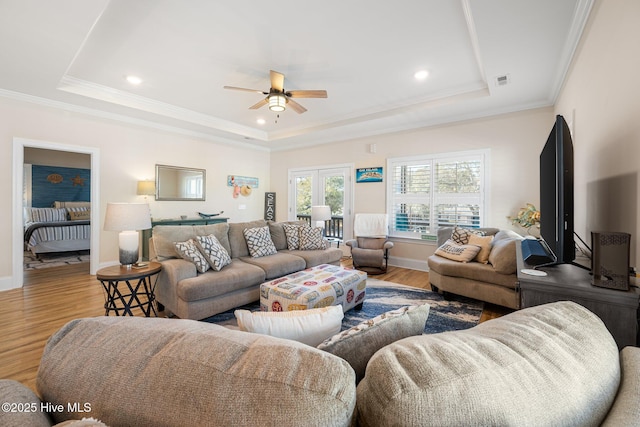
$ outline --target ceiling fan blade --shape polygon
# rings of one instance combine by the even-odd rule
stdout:
[[[281,92],[284,90],[284,75],[281,73],[271,70],[270,72],[271,88]]]
[[[295,101],[288,99],[287,105],[292,109],[299,114],[301,114],[307,111],[307,109]]]
[[[264,98],[264,99],[255,104],[248,108],[251,109],[257,109],[267,104],[268,102],[268,98]]]
[[[244,91],[251,92],[255,92],[261,94],[268,94],[261,90],[244,88],[237,87],[231,86],[225,86],[222,88],[226,89]]]
[[[287,96],[293,98],[327,98],[327,90],[294,90],[286,93]]]

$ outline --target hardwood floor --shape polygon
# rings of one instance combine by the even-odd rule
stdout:
[[[51,335],[69,321],[77,318],[100,316],[104,315],[104,293],[99,281],[89,274],[89,264],[86,263],[25,272],[23,288],[0,292],[0,317],[2,324],[0,328],[0,378],[18,380],[36,392],[35,379],[40,360],[46,342]],[[391,266],[385,274],[373,276],[378,279],[421,288],[429,289],[428,273]],[[480,321],[501,316],[510,311],[501,307],[486,304]],[[343,259],[343,266],[351,266],[351,259]]]

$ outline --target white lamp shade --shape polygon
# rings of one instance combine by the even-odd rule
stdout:
[[[326,221],[331,219],[331,210],[330,206],[326,205],[318,205],[316,206],[312,206],[311,213],[311,221]]]
[[[146,230],[151,228],[151,220],[150,209],[148,203],[108,203],[106,211],[104,226],[104,231]]]
[[[155,182],[150,180],[146,180],[148,181],[138,181],[137,184],[137,195],[143,195],[147,196],[151,195],[155,195]]]

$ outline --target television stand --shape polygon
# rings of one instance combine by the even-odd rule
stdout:
[[[597,287],[592,285],[590,271],[584,266],[579,266],[572,264],[559,264],[537,268],[538,271],[544,271],[547,276],[534,276],[525,274],[520,271],[531,267],[523,261],[521,245],[517,243],[517,272],[521,298],[521,307],[524,308],[558,301],[569,300],[580,304],[600,317],[614,338],[620,349],[628,345],[636,346],[638,342],[638,310],[640,303],[640,291],[634,284],[629,291],[624,291]]]

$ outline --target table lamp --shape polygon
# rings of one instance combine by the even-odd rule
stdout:
[[[317,227],[321,227],[323,230],[323,234],[324,236],[325,221],[331,220],[331,207],[327,205],[318,205],[316,206],[312,206],[311,211],[311,223]]]
[[[138,230],[151,229],[151,221],[149,205],[146,203],[108,203],[106,211],[104,227],[104,231],[120,231],[119,236],[119,258],[120,264],[129,268],[138,261],[139,255],[139,235]]]

